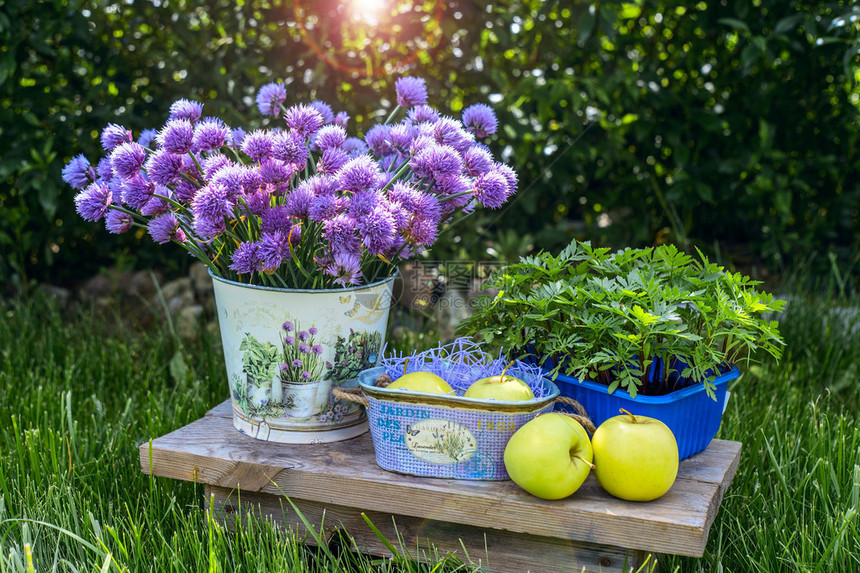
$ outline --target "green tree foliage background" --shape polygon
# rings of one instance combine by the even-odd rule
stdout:
[[[809,250],[832,250],[848,262],[857,253],[860,185],[858,140],[860,9],[850,1],[814,2],[774,0],[685,3],[650,0],[631,2],[450,1],[398,2],[375,14],[354,12],[349,2],[282,0],[41,1],[0,0],[0,282],[20,287],[31,281],[68,281],[83,278],[105,264],[185,265],[180,253],[153,245],[143,234],[114,237],[74,214],[73,191],[59,177],[67,160],[81,151],[94,161],[100,156],[98,133],[110,121],[134,130],[162,126],[171,103],[182,96],[205,102],[205,112],[247,129],[266,123],[252,106],[256,88],[269,81],[287,80],[290,102],[319,99],[351,114],[356,133],[393,106],[393,78],[405,74],[427,77],[433,104],[454,114],[473,102],[492,101],[503,127],[491,144],[521,175],[520,196],[505,210],[476,216],[439,244],[433,256],[487,257],[487,251],[518,255],[526,236],[539,248],[556,249],[573,235],[615,245],[639,245],[671,241],[780,265]]]

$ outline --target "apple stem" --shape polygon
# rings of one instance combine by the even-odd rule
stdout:
[[[634,415],[630,412],[622,408],[620,411],[621,413],[629,415],[631,418],[633,424],[634,422],[634,424],[638,422]]]
[[[506,365],[502,372],[500,376],[500,381],[504,383],[505,375],[506,371],[513,365],[514,365],[516,361],[512,361]]]
[[[593,470],[597,467],[591,462],[582,457],[577,454],[573,454],[573,458],[574,457],[578,459],[587,465]]]

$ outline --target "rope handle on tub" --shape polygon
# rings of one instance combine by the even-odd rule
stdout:
[[[571,398],[560,396],[556,398],[555,402],[568,405],[573,407],[577,413],[557,412],[572,418],[577,421],[587,430],[589,434],[593,434],[597,429],[589,417],[584,407],[577,401]]]
[[[332,393],[335,398],[353,402],[369,408],[369,402],[367,398],[362,395],[362,390],[359,388],[342,388],[336,387],[332,389]]]

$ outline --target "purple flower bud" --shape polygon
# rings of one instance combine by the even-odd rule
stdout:
[[[350,116],[345,112],[339,112],[335,117],[332,123],[345,129],[347,127]]]
[[[147,173],[151,181],[163,185],[169,185],[175,182],[181,175],[183,168],[183,163],[182,156],[165,150],[159,150],[150,156],[146,163],[146,167]]]
[[[475,104],[463,110],[462,120],[467,130],[474,134],[478,138],[483,138],[496,133],[498,122],[494,112],[490,107],[484,104]]]
[[[491,153],[485,147],[476,144],[468,148],[463,157],[465,170],[467,174],[473,177],[478,177],[491,169],[493,165],[493,159]]]
[[[285,336],[285,343],[289,346],[290,346],[294,345],[295,341],[294,337],[287,335],[289,336]]]
[[[378,206],[369,213],[357,221],[359,232],[362,238],[362,243],[369,253],[375,255],[379,255],[385,253],[391,246],[396,231],[394,217],[381,206]]]
[[[276,186],[281,186],[287,184],[296,171],[293,164],[288,164],[276,159],[264,159],[260,165],[260,176],[264,183]]]
[[[84,155],[80,154],[69,161],[62,171],[62,176],[63,180],[74,188],[79,190],[84,188],[90,183],[96,179],[96,173]]]
[[[303,367],[303,363],[301,359],[296,359],[292,361],[292,366],[296,368],[301,368]]]
[[[113,173],[119,178],[126,179],[138,174],[147,157],[145,149],[139,143],[129,142],[125,142],[115,147],[110,156]]]
[[[275,271],[283,262],[292,258],[288,234],[282,231],[275,231],[271,233],[262,233],[259,243],[258,252],[264,271]]]
[[[299,340],[304,342],[308,340],[310,335],[308,331],[299,331],[298,336]]]
[[[494,209],[500,208],[506,202],[509,192],[508,182],[502,174],[495,170],[491,170],[478,178],[475,182],[474,189],[474,195],[482,205]]]
[[[287,332],[292,332],[294,329],[294,325],[289,321],[285,321],[282,326],[283,330]]]
[[[155,184],[144,179],[141,175],[136,175],[122,182],[121,190],[123,203],[136,210],[141,210],[149,201],[155,191]]]
[[[306,354],[310,353],[311,349],[306,343],[302,343],[299,345],[299,349],[301,353]]]
[[[338,171],[337,176],[338,185],[339,189],[349,192],[355,192],[360,190],[373,188],[377,187],[379,177],[381,173],[377,164],[368,155],[362,155],[351,160]]]
[[[259,269],[259,260],[257,256],[257,244],[252,242],[244,242],[239,244],[231,256],[231,263],[229,268],[234,271],[241,274],[251,273]]]
[[[156,243],[163,244],[172,241],[181,242],[185,242],[186,238],[185,234],[179,225],[179,222],[176,217],[171,211],[155,218],[150,221],[148,226],[149,234]]]
[[[323,353],[323,349],[322,346],[317,344],[312,347],[312,352],[317,355],[321,355]]]
[[[158,134],[157,139],[160,145],[165,150],[177,154],[182,155],[189,152],[193,146],[194,126],[188,119],[175,119],[168,122]]]
[[[334,114],[332,108],[327,103],[317,100],[310,103],[309,106],[314,109],[320,114],[322,118],[323,124],[331,124],[334,120]]]
[[[445,145],[431,145],[418,152],[410,161],[410,166],[414,174],[421,178],[437,178],[441,176],[457,175],[463,171],[463,160],[457,150],[452,147]]]
[[[294,133],[286,132],[281,132],[273,139],[272,155],[276,158],[286,163],[293,165],[296,171],[304,170],[310,155],[308,148],[303,139]]]
[[[409,110],[408,115],[408,120],[415,124],[426,123],[435,123],[440,118],[438,111],[427,105],[419,105]]]
[[[451,146],[459,152],[464,153],[475,141],[474,135],[464,130],[461,123],[451,118],[442,118],[432,125],[433,137],[438,143]]]
[[[193,145],[198,151],[202,152],[216,150],[222,147],[226,142],[229,134],[229,130],[219,119],[213,118],[206,118],[194,127]]]
[[[391,126],[382,124],[377,124],[368,131],[365,136],[365,141],[373,154],[379,157],[391,152],[391,148],[388,141]]]
[[[303,105],[297,105],[288,109],[285,118],[287,126],[299,137],[306,138],[317,132],[324,123],[322,114],[312,107]]]
[[[76,209],[79,214],[86,220],[95,222],[101,220],[108,212],[112,203],[112,193],[108,186],[102,183],[92,183],[83,190],[78,193],[75,198]]]
[[[185,99],[179,99],[172,104],[169,111],[169,120],[182,119],[193,123],[199,120],[202,115],[203,104]]]
[[[324,150],[320,158],[317,163],[317,172],[324,174],[334,174],[344,166],[349,160],[348,154],[339,148],[329,148]]]
[[[276,205],[278,206],[266,209],[261,213],[261,231],[265,233],[269,233],[280,230],[288,233],[292,225],[292,223],[289,212],[285,205]]]
[[[284,363],[279,364],[279,368],[280,372],[284,372],[288,370],[289,369],[289,365]]]
[[[205,158],[202,163],[203,174],[207,180],[211,179],[219,170],[225,167],[233,165],[233,162],[226,156],[220,153],[214,153]]]
[[[107,214],[105,218],[106,228],[110,233],[117,234],[121,234],[130,230],[133,225],[133,217],[129,214],[112,208]]]
[[[397,104],[402,107],[413,107],[411,106],[426,104],[427,100],[427,89],[424,79],[406,76],[398,79],[395,83],[396,96]]]
[[[102,130],[101,137],[101,142],[104,149],[109,152],[111,151],[123,143],[133,141],[133,137],[131,131],[120,125],[111,123]]]
[[[321,128],[317,134],[315,142],[318,148],[322,151],[331,148],[338,148],[342,146],[346,140],[347,134],[345,129],[338,125],[326,125],[325,127]]]
[[[280,107],[286,100],[287,94],[285,86],[281,83],[270,83],[261,87],[256,97],[256,102],[259,110],[264,115],[276,117],[280,115]]]
[[[359,243],[358,238],[355,233],[356,229],[356,220],[347,214],[338,214],[333,218],[324,222],[323,226],[324,228],[322,235],[329,243],[334,248],[352,253],[359,252]]]
[[[259,162],[271,155],[273,143],[273,138],[271,133],[260,130],[256,130],[245,137],[241,147],[242,151],[250,157],[253,161]]]
[[[300,185],[285,196],[283,206],[288,217],[292,217],[300,219],[304,219],[308,216],[309,210],[314,198],[314,197],[308,185]]]
[[[309,328],[308,331],[311,336],[316,335],[318,332],[318,330],[314,327],[313,326]]]
[[[309,371],[305,370],[303,372],[302,370],[301,376],[303,379],[308,380],[311,378],[311,374]]]

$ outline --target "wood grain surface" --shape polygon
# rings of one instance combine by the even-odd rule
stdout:
[[[141,469],[148,474],[211,485],[212,491],[268,494],[272,507],[280,507],[279,495],[309,503],[308,507],[338,507],[398,518],[414,518],[415,523],[453,524],[490,532],[509,542],[503,532],[576,543],[593,544],[660,553],[701,556],[723,495],[738,469],[741,443],[715,439],[705,451],[682,462],[673,489],[656,501],[641,503],[622,501],[607,495],[591,475],[573,496],[560,501],[545,501],[529,495],[510,481],[473,481],[406,476],[383,470],[376,465],[370,434],[347,441],[312,445],[292,445],[267,443],[246,436],[233,429],[229,402],[224,402],[198,421],[140,446]]]

